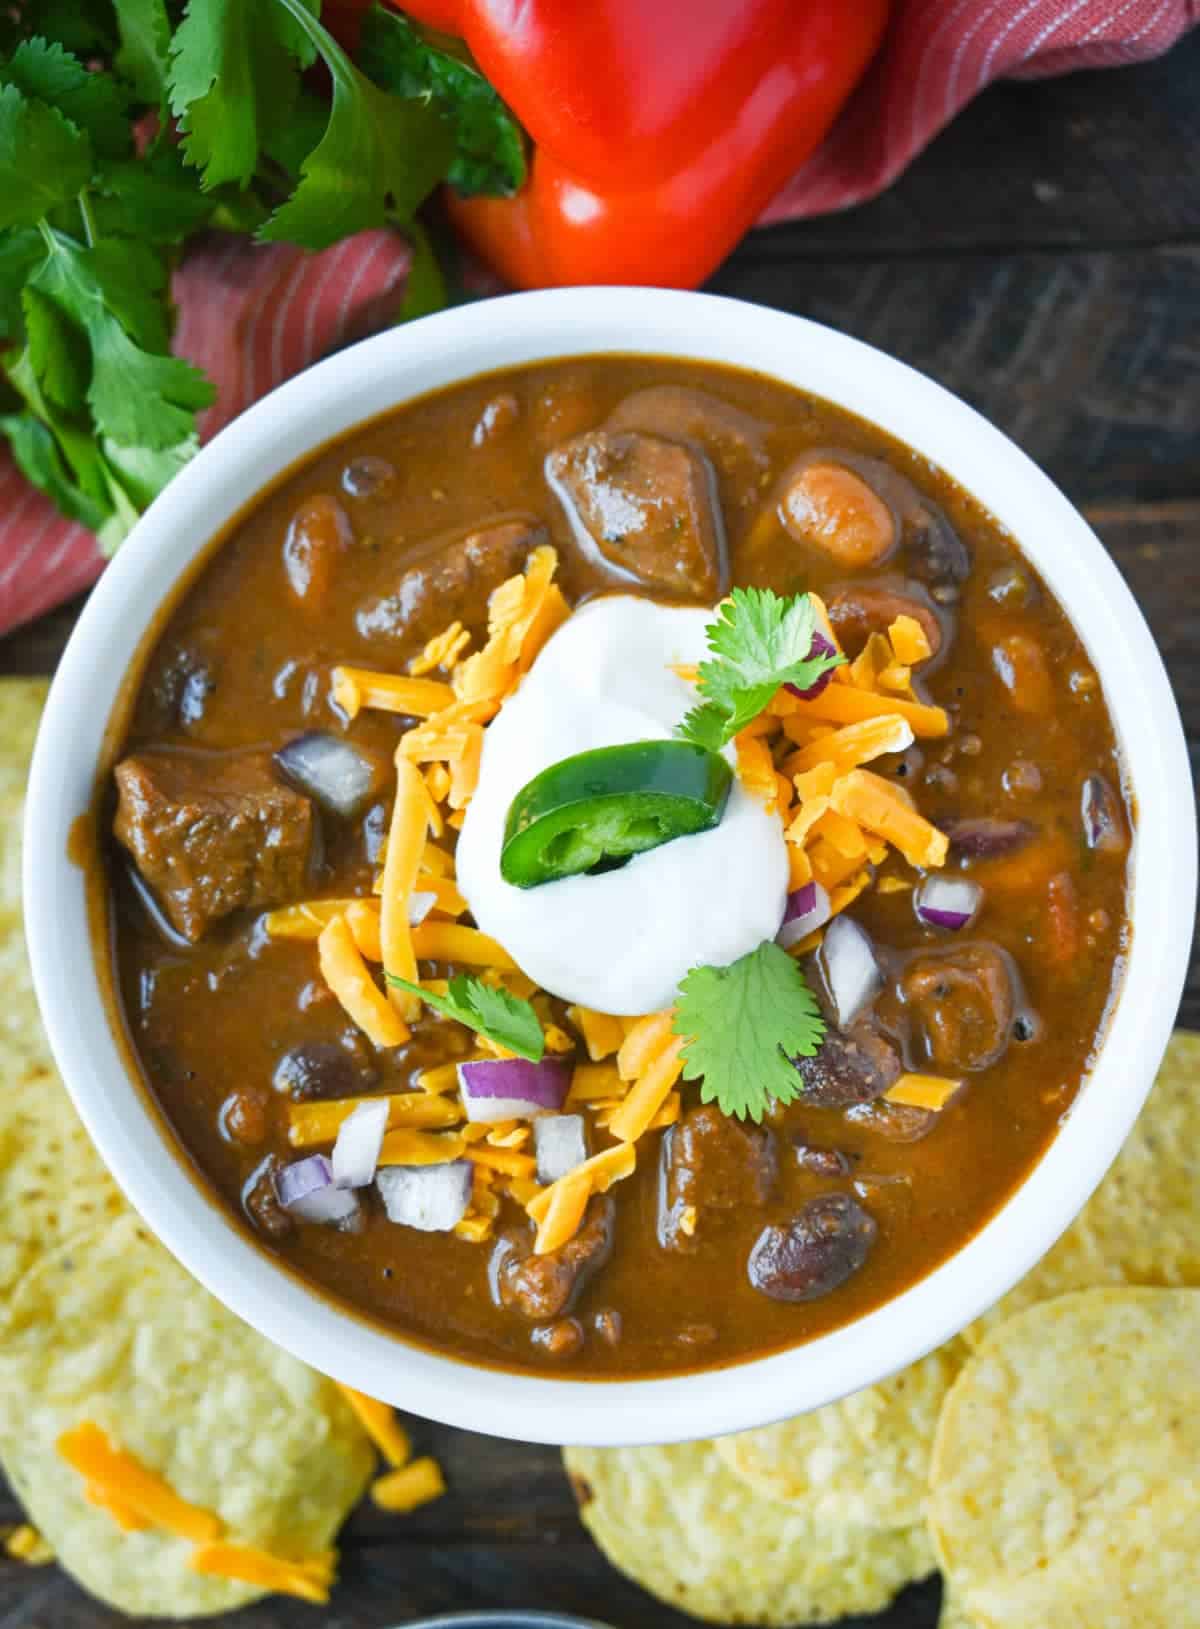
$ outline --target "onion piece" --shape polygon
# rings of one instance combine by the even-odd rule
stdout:
[[[534,1139],[537,1162],[537,1181],[545,1186],[553,1183],[584,1162],[588,1156],[584,1118],[577,1114],[545,1115],[534,1122]]]
[[[917,918],[923,925],[956,931],[969,925],[977,915],[983,896],[983,890],[979,884],[965,877],[939,876],[926,877],[914,895],[914,907]]]
[[[1011,853],[1022,847],[1034,836],[1036,828],[1025,820],[988,817],[953,817],[940,821],[940,828],[948,838],[952,851],[968,858],[987,859]]]
[[[306,1221],[324,1223],[345,1223],[358,1216],[360,1203],[355,1195],[335,1186],[331,1162],[325,1155],[317,1154],[292,1162],[274,1173],[275,1192],[280,1205],[292,1215]]]
[[[1114,853],[1123,852],[1125,845],[1124,823],[1118,798],[1109,782],[1097,772],[1087,777],[1081,790],[1081,816],[1087,847],[1093,851]]]
[[[801,688],[791,683],[786,683],[783,688],[801,700],[812,700],[820,696],[833,678],[835,668],[829,668],[808,686]],[[814,631],[809,656],[835,656],[837,652],[836,647],[819,631]]]
[[[375,793],[379,779],[378,766],[345,740],[328,732],[312,731],[295,738],[275,754],[275,764],[287,778],[329,812],[344,818],[351,818],[358,814]]]
[[[360,1103],[340,1125],[332,1152],[332,1170],[334,1183],[341,1189],[365,1188],[373,1180],[389,1116],[389,1105],[386,1098]]]
[[[847,916],[841,915],[834,919],[826,933],[820,951],[821,964],[839,1029],[845,1031],[871,1002],[882,986],[882,977],[869,937],[861,927]]]
[[[561,1109],[569,1088],[571,1068],[562,1057],[547,1057],[537,1064],[523,1059],[480,1060],[459,1064],[457,1073],[468,1122],[491,1123],[517,1118],[533,1118],[543,1113]]]
[[[437,902],[437,895],[431,892],[417,891],[410,894],[408,902],[408,919],[410,926],[418,926],[423,922]]]
[[[461,1159],[435,1165],[415,1166],[387,1166],[376,1172],[375,1183],[390,1222],[428,1232],[447,1232],[452,1230],[466,1213],[472,1192],[473,1168],[471,1162]]]
[[[814,880],[789,894],[783,920],[776,936],[776,943],[786,950],[821,927],[830,919],[831,905],[828,893],[823,886]]]

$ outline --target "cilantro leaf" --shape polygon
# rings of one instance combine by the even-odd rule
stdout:
[[[301,165],[301,180],[292,197],[273,215],[259,235],[267,241],[289,241],[312,250],[322,249],[355,232],[387,224],[394,213],[408,219],[446,172],[453,150],[452,130],[442,112],[427,99],[405,100],[382,91],[361,74],[329,33],[310,15],[303,0],[273,0],[285,8],[322,57],[333,81],[333,99],[325,134]]]
[[[225,189],[200,190],[195,172],[186,166],[179,146],[161,138],[142,158],[100,162],[93,179],[93,212],[97,231],[103,237],[130,237],[154,244],[179,243],[209,222],[222,204]]]
[[[417,996],[429,1006],[531,1062],[540,1062],[544,1053],[544,1036],[534,1008],[528,1001],[514,996],[505,989],[484,984],[481,980],[461,974],[451,979],[444,997],[395,975],[386,973],[387,982]]]
[[[736,588],[718,608],[717,618],[705,631],[713,659],[699,664],[698,687],[703,703],[689,713],[676,732],[684,739],[717,751],[763,711],[781,686],[790,682],[803,689],[844,659],[838,655],[814,654],[815,613],[809,596],[803,593],[784,600],[770,589]]]
[[[92,171],[92,150],[88,137],[57,110],[41,101],[28,99],[15,84],[0,84],[0,228],[35,225],[55,207],[75,197],[87,184]]]
[[[796,962],[779,945],[766,941],[728,967],[697,966],[681,982],[673,1027],[675,1033],[685,1037],[683,1077],[690,1080],[702,1078],[701,1100],[716,1103],[723,1113],[759,1123],[774,1103],[788,1104],[801,1093],[802,1081],[790,1058],[815,1055],[826,1029],[817,1002]]]
[[[0,417],[0,430],[8,439],[16,465],[28,481],[48,495],[65,515],[98,532],[110,516],[106,504],[83,489],[74,477],[50,429],[31,413]]]
[[[50,300],[64,319],[85,333],[92,358],[86,396],[99,431],[120,443],[160,451],[184,441],[195,431],[194,412],[212,402],[214,389],[202,373],[183,360],[166,355],[162,313],[137,274],[161,279],[161,265],[152,257],[132,253],[133,245],[98,244],[92,249],[82,248],[60,233],[46,233],[51,252],[28,285]]]
[[[29,100],[39,100],[57,109],[73,126],[87,134],[96,153],[109,157],[122,157],[132,149],[126,94],[110,74],[90,72],[84,63],[57,44],[36,38],[20,43],[7,63],[0,65],[0,83],[16,86]]]
[[[247,185],[255,173],[260,152],[272,132],[285,128],[299,91],[299,70],[308,61],[298,60],[296,28],[281,9],[282,0],[189,0],[185,16],[171,41],[169,77],[170,105],[185,135],[184,146],[188,161],[203,171],[203,185],[208,189],[227,181]],[[295,0],[302,11],[304,0]]]
[[[376,4],[364,17],[359,59],[365,71],[382,87],[402,96],[432,98],[453,122],[455,150],[445,179],[463,195],[492,194],[509,195],[522,188],[527,172],[525,144],[520,126],[485,77],[471,64],[425,40],[406,18]]]
[[[45,258],[46,246],[40,234],[34,227],[0,233],[0,340],[14,340],[20,337],[23,324],[21,297],[25,285],[37,265]]]
[[[67,412],[76,412],[83,407],[87,391],[89,368],[86,342],[81,334],[62,317],[56,305],[31,282],[23,291],[22,300],[29,363],[47,400]]]
[[[166,99],[170,58],[171,26],[164,0],[120,0],[115,10],[120,42],[114,61],[115,68],[129,83],[141,102],[161,105]]]

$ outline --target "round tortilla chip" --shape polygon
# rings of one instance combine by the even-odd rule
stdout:
[[[82,1230],[122,1213],[126,1205],[89,1139],[54,1068],[36,1004],[19,915],[6,909],[10,902],[0,900],[0,1306],[39,1254]],[[0,851],[19,850],[18,804],[9,798],[0,805]]]
[[[968,1348],[957,1339],[883,1382],[806,1415],[718,1440],[715,1446],[724,1463],[756,1491],[770,1498],[799,1506],[815,1521],[895,1528],[923,1522],[930,1453],[938,1416],[945,1393],[968,1355]]]
[[[55,1451],[59,1435],[91,1420],[189,1501],[221,1516],[230,1541],[258,1546],[298,1559],[326,1549],[372,1473],[375,1458],[364,1433],[334,1384],[265,1341],[208,1295],[146,1231],[131,1213],[60,1246],[23,1278],[12,1300],[0,1350],[0,1458],[31,1520],[83,1587],[128,1614],[182,1618],[227,1610],[261,1596],[262,1590],[231,1580],[198,1574],[187,1565],[192,1546],[160,1530],[123,1532],[108,1514],[85,1500],[83,1479]]]
[[[1071,1294],[1027,1309],[991,1333],[947,1396],[934,1444],[929,1518],[941,1560],[960,1605],[981,1629],[1183,1629],[1200,1624],[1200,1359],[1200,1290],[1102,1289]]]
[[[674,1446],[621,1449],[566,1448],[563,1457],[580,1503],[582,1520],[611,1563],[661,1601],[711,1622],[773,1626],[826,1623],[845,1615],[881,1610],[902,1587],[934,1570],[928,1534],[923,1527],[894,1530],[846,1527],[817,1522],[799,1511],[759,1497],[726,1469],[709,1441]]]
[[[1115,1163],[1079,1217],[1032,1271],[998,1304],[963,1333],[970,1344],[978,1345],[991,1329],[1022,1308],[1071,1291],[1108,1286],[1200,1286],[1200,1034],[1175,1031],[1148,1101]]]
[[[948,1583],[944,1581],[942,1599],[937,1629],[979,1629],[974,1620],[970,1617],[958,1597],[951,1592]]]
[[[14,793],[23,795],[28,779],[28,772],[36,736],[49,687],[49,680],[41,677],[25,678],[12,677],[0,680],[0,797]]]

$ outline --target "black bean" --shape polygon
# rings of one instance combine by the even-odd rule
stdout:
[[[803,1101],[808,1105],[823,1107],[844,1107],[873,1100],[888,1090],[900,1076],[903,1066],[897,1049],[867,1022],[860,1021],[844,1033],[832,1029],[828,1031],[816,1055],[808,1058],[798,1057],[792,1060],[803,1082]]]
[[[751,1285],[771,1299],[793,1303],[816,1299],[834,1291],[862,1267],[878,1233],[875,1221],[852,1196],[837,1193],[814,1198],[787,1224],[764,1227],[752,1249],[747,1263]]]
[[[373,1068],[354,1056],[341,1044],[327,1041],[303,1043],[291,1049],[280,1058],[273,1075],[272,1084],[277,1091],[288,1094],[296,1102],[316,1099],[332,1099],[357,1095],[376,1083],[377,1075]]]

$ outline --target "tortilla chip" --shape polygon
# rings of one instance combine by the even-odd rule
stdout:
[[[0,682],[0,797],[24,794],[35,739],[50,682],[44,678],[6,678]]]
[[[975,1620],[969,1616],[958,1597],[952,1593],[944,1581],[942,1600],[937,1629],[978,1629]]]
[[[1180,1629],[1200,1623],[1196,1589],[1200,1504],[1200,1290],[1100,1289],[1070,1294],[1023,1311],[990,1334],[954,1384],[944,1406],[932,1457],[930,1515],[935,1541],[956,1598],[982,1629]]]
[[[675,1446],[625,1449],[566,1449],[563,1457],[580,1503],[583,1522],[613,1565],[662,1601],[703,1619],[724,1624],[787,1625],[830,1622],[845,1614],[880,1611],[903,1586],[932,1572],[934,1563],[925,1527],[890,1530],[821,1523],[798,1511],[761,1498],[727,1470],[709,1441]]]
[[[55,1451],[60,1433],[91,1420],[190,1502],[218,1513],[232,1542],[260,1546],[285,1557],[302,1558],[327,1548],[373,1472],[375,1458],[364,1433],[334,1384],[263,1340],[201,1289],[131,1214],[127,1214],[61,1245],[24,1276],[12,1300],[0,1354],[0,1458],[30,1518],[83,1587],[128,1614],[181,1618],[226,1610],[261,1596],[260,1589],[189,1569],[190,1544],[157,1530],[121,1532],[108,1514],[86,1501],[82,1479]]]
[[[957,1339],[896,1375],[833,1404],[779,1424],[720,1439],[715,1446],[725,1464],[760,1494],[801,1507],[813,1520],[879,1527],[906,1527],[923,1521],[930,1452],[941,1402],[969,1352]]]
[[[56,1073],[37,1010],[19,913],[20,825],[23,798],[13,792],[0,798],[0,1009],[0,1308],[20,1276],[43,1250],[124,1210],[124,1201],[91,1144]],[[5,716],[8,686],[0,685],[0,720]],[[0,752],[6,760],[8,742]]]
[[[1122,1152],[1079,1217],[1043,1259],[1008,1295],[964,1333],[970,1345],[977,1345],[992,1328],[1022,1308],[1073,1290],[1125,1285],[1200,1286],[1200,1035],[1177,1030],[1169,1045],[1152,1092]]]

